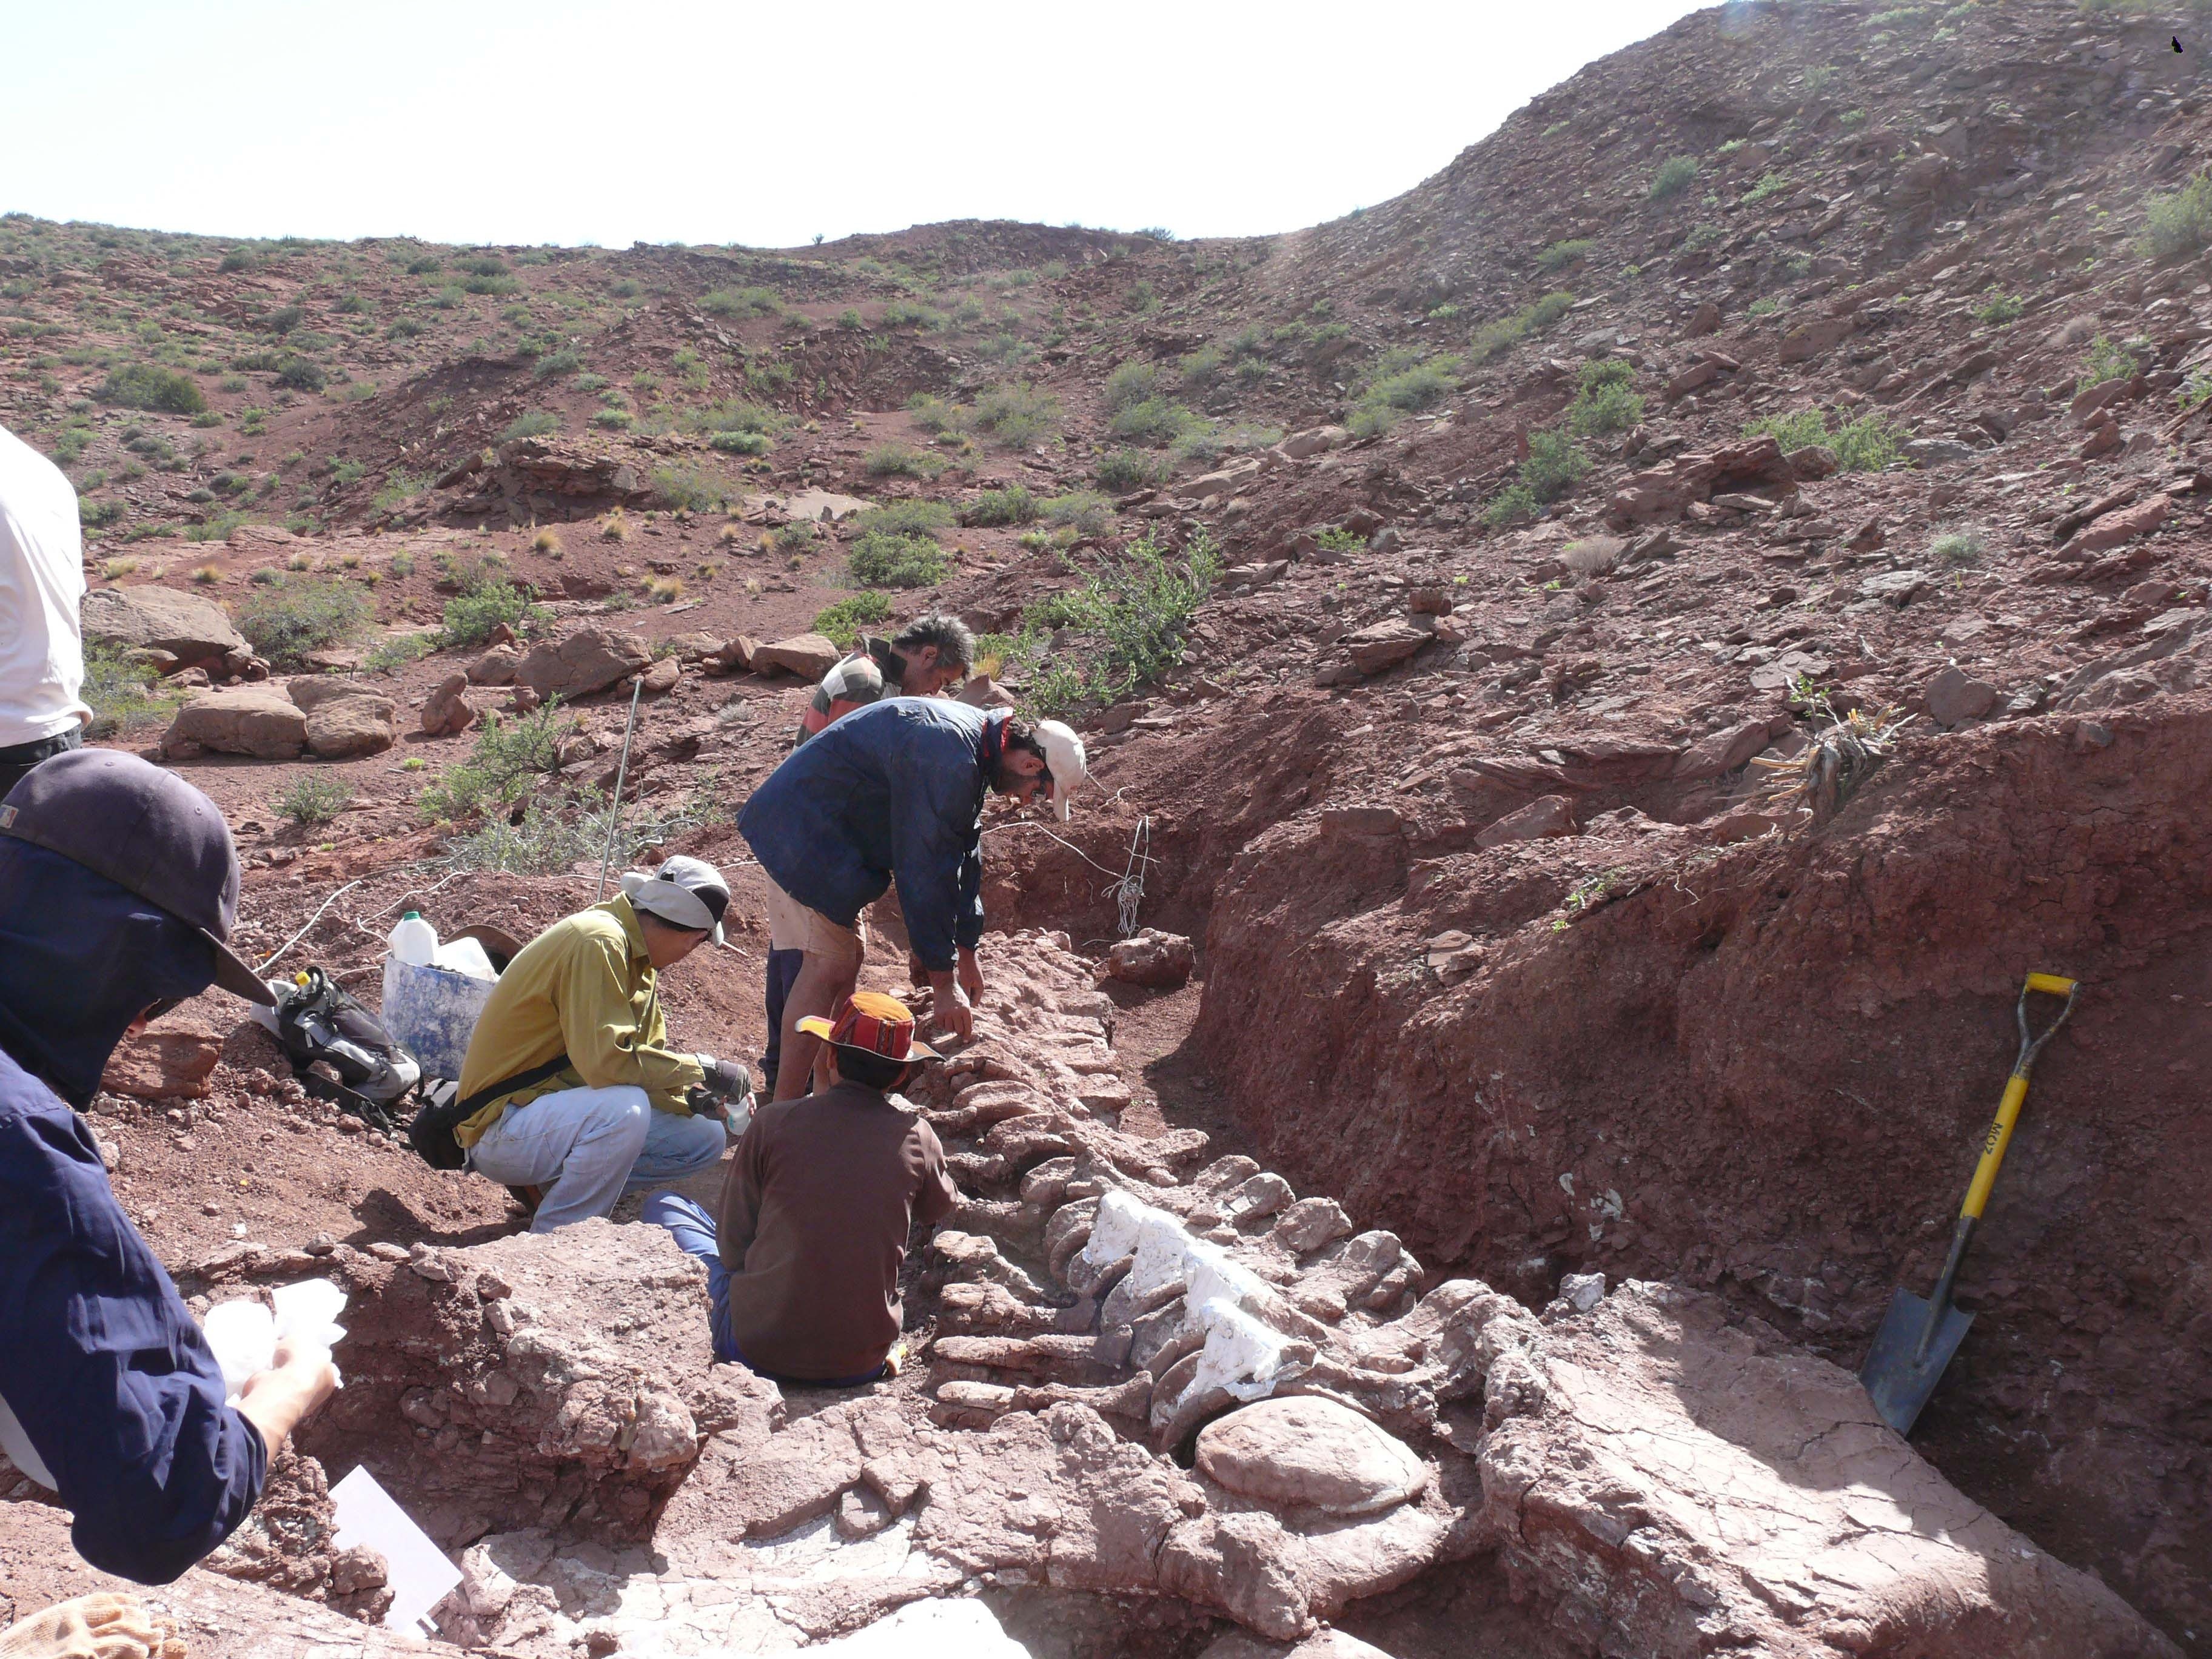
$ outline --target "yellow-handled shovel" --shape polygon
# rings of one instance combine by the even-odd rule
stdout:
[[[1958,1218],[1948,1258],[1930,1297],[1925,1300],[1898,1289],[1859,1375],[1881,1417],[1901,1435],[1909,1433],[1975,1316],[1952,1305],[1954,1285],[2003,1158],[2028,1089],[2030,1071],[2038,1054],[2069,1016],[2078,994],[2078,981],[2052,975],[2033,972],[2026,980],[2016,1009],[2021,1046]],[[2038,994],[2065,999],[2057,1017],[2039,1035],[2031,1036],[2028,1023],[2028,998]]]

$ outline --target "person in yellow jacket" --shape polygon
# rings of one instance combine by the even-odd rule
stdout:
[[[657,977],[710,939],[719,942],[730,890],[716,868],[704,860],[676,855],[653,872],[626,872],[621,896],[556,922],[518,953],[502,974],[476,1026],[461,1069],[460,1099],[483,1101],[453,1132],[473,1170],[508,1187],[534,1212],[531,1229],[540,1233],[610,1212],[623,1192],[679,1181],[719,1161],[732,1132],[731,1110],[747,1111],[750,1082],[742,1065],[672,1049],[657,994]]]

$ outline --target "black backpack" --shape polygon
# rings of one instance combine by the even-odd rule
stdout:
[[[459,1170],[465,1165],[466,1151],[459,1146],[453,1131],[499,1096],[533,1085],[568,1067],[571,1061],[564,1051],[549,1060],[462,1097],[456,1081],[435,1080],[424,1090],[424,1103],[408,1127],[408,1138],[415,1151],[431,1168],[445,1170]]]
[[[291,982],[271,982],[277,1001],[272,1015],[264,1015],[284,1048],[296,1076],[310,1094],[339,1106],[383,1133],[398,1128],[402,1101],[420,1079],[420,1066],[374,1015],[330,979],[320,968],[308,968]]]

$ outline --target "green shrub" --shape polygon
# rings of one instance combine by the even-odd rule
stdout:
[[[1182,661],[1189,619],[1210,596],[1222,562],[1212,538],[1202,531],[1194,536],[1179,558],[1147,535],[1117,556],[1109,556],[1073,593],[1059,595],[1042,625],[1070,628],[1083,638],[1078,645],[1031,675],[1027,702],[1030,711],[1042,717],[1064,717],[1090,705],[1115,701],[1137,686],[1157,679]]]
[[[1878,471],[1901,459],[1905,428],[1889,422],[1878,414],[1869,413],[1838,427],[1830,446],[1836,456],[1839,468],[1844,471]]]
[[[720,477],[690,465],[669,465],[654,468],[650,475],[653,504],[665,509],[702,513],[721,510],[728,505],[734,494],[731,484]]]
[[[1553,243],[1544,249],[1537,257],[1538,269],[1547,275],[1553,275],[1586,259],[1595,250],[1595,242],[1589,239],[1571,239]]]
[[[951,320],[944,313],[915,301],[900,300],[892,301],[884,307],[881,319],[884,327],[894,329],[903,326],[915,326],[941,332],[951,326]]]
[[[1683,251],[1692,252],[1702,252],[1717,246],[1727,240],[1727,233],[1719,224],[1708,222],[1695,226],[1682,244]]]
[[[574,374],[581,369],[583,362],[580,353],[572,349],[565,349],[539,356],[533,368],[534,377],[540,379],[550,379]]]
[[[708,292],[699,301],[701,309],[718,317],[734,319],[779,315],[784,308],[781,298],[773,289],[754,286],[737,289],[721,289]]]
[[[1763,175],[1740,199],[1743,205],[1754,205],[1785,192],[1792,187],[1790,180],[1779,173],[1770,171]]]
[[[606,408],[596,411],[591,417],[591,425],[605,429],[627,431],[635,425],[635,416],[630,410],[622,409]]]
[[[1454,356],[1424,356],[1416,349],[1413,354],[1416,361],[1405,362],[1401,353],[1387,354],[1364,393],[1364,399],[1403,411],[1416,411],[1430,408],[1457,390],[1461,360]]]
[[[205,409],[205,398],[189,374],[150,364],[133,362],[112,370],[94,395],[99,400],[125,407],[193,415]]]
[[[1530,455],[1519,465],[1519,481],[1529,488],[1541,501],[1550,502],[1566,494],[1589,470],[1590,463],[1579,447],[1563,434],[1545,429],[1529,434]]]
[[[113,647],[95,642],[87,647],[84,658],[85,678],[80,689],[80,698],[92,708],[94,716],[83,735],[96,740],[167,720],[183,702],[182,693],[154,691],[161,678],[153,668],[132,660]]]
[[[766,456],[773,448],[773,441],[763,433],[740,430],[715,431],[708,438],[709,447],[716,450],[750,457]]]
[[[742,432],[771,436],[788,424],[787,417],[763,405],[744,399],[726,399],[687,416],[686,423],[697,430],[710,432]]]
[[[1506,318],[1483,324],[1474,331],[1470,344],[1476,362],[1487,362],[1499,356],[1522,339],[1552,327],[1574,305],[1573,295],[1562,291],[1548,294]]]
[[[1984,556],[1984,549],[1981,537],[1971,532],[1953,532],[1936,537],[1930,545],[1930,553],[1938,562],[1953,567],[1968,567],[1979,564]]]
[[[1102,489],[1118,495],[1164,483],[1169,471],[1164,464],[1133,449],[1124,449],[1111,453],[1101,460],[1093,476]]]
[[[989,388],[976,399],[973,416],[974,424],[1001,442],[1014,447],[1027,447],[1051,435],[1057,428],[1061,413],[1056,398],[1024,381]]]
[[[895,443],[885,443],[871,447],[863,457],[863,470],[872,477],[905,476],[930,481],[942,473],[949,464],[942,458]]]
[[[811,623],[812,630],[848,651],[854,647],[863,629],[889,620],[892,614],[891,602],[881,592],[869,591],[847,597],[817,612]]]
[[[235,618],[236,625],[257,653],[280,668],[297,666],[308,652],[323,648],[356,635],[373,618],[374,608],[369,598],[358,588],[337,578],[313,578],[266,589],[243,603]]]
[[[325,775],[309,774],[298,778],[280,793],[275,804],[277,813],[292,823],[304,826],[319,825],[333,820],[353,799],[352,788],[342,780]]]
[[[449,647],[480,645],[503,624],[519,633],[549,618],[550,613],[532,603],[529,590],[501,577],[485,578],[480,570],[477,577],[468,581],[461,593],[448,600],[444,608],[444,629],[441,642]]]
[[[1091,491],[1077,491],[1041,501],[1038,511],[1045,522],[1055,527],[1073,529],[1079,538],[1094,538],[1111,533],[1114,523],[1113,505],[1104,496]]]
[[[813,550],[823,535],[818,524],[812,520],[800,519],[789,521],[775,529],[771,538],[775,550],[787,555],[804,555]]]
[[[853,581],[865,587],[912,588],[932,586],[945,579],[950,565],[943,549],[928,535],[907,535],[879,532],[860,536],[848,556],[848,569]]]
[[[506,719],[495,711],[488,714],[477,738],[470,760],[450,769],[421,795],[417,803],[428,818],[441,821],[458,819],[486,807],[505,806],[529,793],[536,778],[556,769],[558,744],[579,726],[575,719],[561,711],[557,698],[520,718]]]
[[[465,292],[471,295],[484,296],[502,296],[520,291],[520,283],[512,276],[475,276],[468,278],[462,285]]]
[[[373,506],[378,512],[389,513],[430,488],[431,481],[428,477],[398,470],[388,475],[386,482],[373,497]]]
[[[1367,544],[1367,538],[1343,526],[1331,526],[1321,529],[1316,535],[1316,546],[1322,551],[1352,552],[1363,550]]]
[[[1102,390],[1105,408],[1110,416],[1126,407],[1156,397],[1165,377],[1158,365],[1149,361],[1132,359],[1120,363],[1109,375]]]
[[[276,371],[276,384],[288,389],[309,392],[320,392],[327,386],[327,374],[320,365],[306,356],[294,356],[283,359]]]
[[[2160,259],[2176,258],[2212,245],[2212,173],[2199,173],[2175,193],[2153,197],[2146,203],[2142,247],[2151,257]]]
[[[1785,453],[1816,445],[1830,448],[1842,471],[1878,471],[1900,458],[1905,429],[1893,425],[1878,413],[1869,413],[1831,430],[1825,416],[1817,410],[1800,410],[1781,416],[1763,417],[1745,425],[1745,436],[1773,435]]]
[[[1163,445],[1171,442],[1203,421],[1194,412],[1163,397],[1150,397],[1123,405],[1114,412],[1109,421],[1109,428],[1115,436],[1130,441]]]
[[[1502,528],[1532,519],[1542,505],[1527,484],[1516,483],[1499,493],[1485,510],[1485,522],[1493,528]]]
[[[2112,380],[2130,379],[2138,372],[2138,362],[2132,345],[2116,343],[2100,334],[2094,341],[2081,375],[2077,382],[2077,388],[2085,388]]]
[[[969,412],[962,406],[931,394],[917,393],[908,399],[906,407],[918,428],[933,436],[959,429],[964,423]]]
[[[409,631],[387,635],[374,643],[362,657],[363,672],[372,673],[383,673],[393,672],[428,654],[435,647],[433,636],[426,632]]]
[[[1825,416],[1816,409],[1794,410],[1785,415],[1763,417],[1748,423],[1744,429],[1745,436],[1773,435],[1785,453],[1829,443],[1832,437]]]
[[[561,425],[560,416],[550,410],[529,410],[518,416],[505,428],[501,434],[501,441],[505,442],[545,435],[557,431]]]
[[[1647,199],[1659,200],[1679,194],[1694,182],[1698,172],[1698,164],[1693,157],[1678,155],[1668,159],[1656,170],[1647,191]]]
[[[1039,510],[1035,497],[1026,486],[1018,483],[981,493],[964,510],[962,521],[971,526],[998,526],[1030,524],[1037,519]]]
[[[1605,359],[1586,364],[1581,371],[1577,395],[1570,406],[1566,416],[1568,428],[1578,436],[1596,437],[1629,430],[1644,419],[1644,399],[1632,390],[1632,369],[1629,364],[1618,359]]]
[[[2008,325],[2018,319],[2024,313],[2024,301],[2019,295],[2000,292],[1994,293],[1974,313],[1978,320],[1986,325]]]
[[[924,535],[953,525],[957,520],[954,509],[943,502],[917,499],[888,503],[858,514],[854,521],[854,528],[862,534]]]

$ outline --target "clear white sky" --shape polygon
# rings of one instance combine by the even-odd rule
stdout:
[[[627,245],[634,240],[780,246],[963,216],[1168,229],[1184,236],[1287,231],[1387,199],[1435,172],[1533,94],[1696,8],[1682,0],[1369,0],[1352,5],[953,0],[951,4],[566,0],[0,0],[0,210],[216,235],[416,235],[436,241]]]

